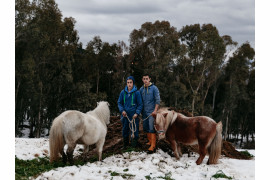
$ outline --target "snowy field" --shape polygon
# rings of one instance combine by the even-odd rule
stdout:
[[[45,179],[56,180],[63,179],[67,180],[72,179],[77,179],[81,180],[88,179],[92,180],[111,179],[157,179],[163,179],[167,176],[177,180],[196,180],[209,179],[220,170],[226,175],[235,179],[244,180],[251,180],[255,179],[255,157],[251,160],[239,160],[222,157],[217,165],[206,165],[208,157],[206,157],[201,165],[196,165],[195,161],[198,157],[198,153],[193,157],[188,157],[187,154],[183,154],[183,157],[179,160],[177,160],[161,150],[157,150],[157,152],[150,155],[144,152],[135,152],[125,153],[122,155],[115,155],[107,158],[100,162],[88,163],[82,166],[70,166],[58,168],[41,174],[37,179]],[[15,138],[15,154],[17,158],[25,160],[40,157],[44,157],[49,155],[49,142],[47,138],[34,139],[24,138]],[[74,153],[76,155],[80,154],[78,150],[81,146],[77,146]],[[255,156],[255,150],[247,150],[252,154]]]

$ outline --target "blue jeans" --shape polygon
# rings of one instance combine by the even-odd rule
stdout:
[[[144,132],[151,133],[155,133],[154,124],[154,118],[151,116],[150,116],[145,120],[143,122],[143,128]]]
[[[130,135],[130,137],[132,136],[132,132],[130,128],[132,128],[132,125],[126,117],[123,117],[121,120],[123,128],[122,126],[122,134],[123,138],[129,138]],[[139,118],[136,118],[135,121],[135,123],[133,123],[134,133],[135,138],[139,138]],[[132,120],[132,116],[131,118],[129,117],[130,120]]]

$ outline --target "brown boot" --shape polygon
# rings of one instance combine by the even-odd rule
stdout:
[[[147,138],[149,142],[145,144],[147,145],[151,145],[151,133],[147,133]]]
[[[147,150],[151,153],[153,153],[155,149],[156,145],[156,134],[154,133],[150,133],[151,139],[150,143],[151,141],[151,145],[149,149]]]

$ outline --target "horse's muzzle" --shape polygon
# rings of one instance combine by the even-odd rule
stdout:
[[[165,139],[165,133],[163,132],[164,133],[159,133],[158,135],[158,139],[161,140]]]

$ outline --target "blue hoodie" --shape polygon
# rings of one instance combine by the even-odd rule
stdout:
[[[144,107],[142,113],[143,118],[145,118],[151,114],[154,111],[155,107],[156,104],[160,105],[160,97],[158,88],[153,84],[151,83],[148,87],[142,86],[139,91],[140,91],[141,97],[142,95],[143,107]]]
[[[137,92],[137,87],[134,85],[132,90],[129,93],[128,91],[128,87],[126,86],[124,90],[122,90],[119,96],[118,101],[118,107],[122,117],[122,113],[124,110],[127,114],[129,118],[133,118],[132,117],[135,113],[138,115],[140,114],[143,107],[141,96],[140,92],[138,90]]]

